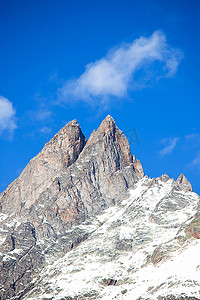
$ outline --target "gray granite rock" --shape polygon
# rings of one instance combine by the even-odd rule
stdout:
[[[19,293],[23,294],[23,290],[26,290],[32,279],[34,272],[37,268],[42,266],[44,262],[44,256],[41,248],[37,243],[34,227],[30,223],[22,223],[15,229],[10,231],[7,236],[5,242],[1,246],[0,269],[0,299],[8,299],[15,298]]]

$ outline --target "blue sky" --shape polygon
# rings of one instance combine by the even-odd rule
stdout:
[[[141,160],[145,173],[151,177],[157,177],[165,173],[176,179],[183,172],[192,184],[195,191],[200,193],[199,177],[200,173],[200,88],[199,81],[200,59],[200,1],[193,1],[131,0],[71,1],[65,0],[17,1],[2,1],[0,3],[0,162],[0,191],[4,190],[10,182],[16,178],[31,159],[41,150],[45,143],[63,126],[72,119],[77,119],[87,139],[94,128],[95,130],[108,113],[112,115],[120,129],[129,135],[132,153]]]

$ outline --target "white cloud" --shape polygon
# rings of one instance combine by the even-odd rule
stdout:
[[[171,154],[175,147],[179,139],[178,137],[172,137],[164,139],[160,142],[163,144],[164,144],[164,148],[158,152],[161,156],[165,156],[169,154]]]
[[[9,138],[13,136],[12,135],[14,131],[17,127],[16,122],[16,112],[11,102],[7,99],[1,96],[0,97],[0,135],[3,133],[7,132],[9,134]]]
[[[84,101],[90,104],[93,104],[98,102],[103,103],[108,102],[109,97],[114,97],[121,98],[127,96],[129,90],[136,89],[138,84],[137,80],[133,78],[137,73],[137,71],[146,70],[146,68],[153,68],[153,72],[151,72],[150,79],[147,71],[145,79],[145,72],[143,76],[144,81],[162,77],[168,77],[172,76],[176,73],[178,65],[183,57],[182,52],[178,49],[172,48],[167,44],[165,35],[160,31],[156,31],[149,38],[141,37],[128,44],[123,44],[117,47],[112,48],[105,57],[93,63],[86,65],[86,70],[79,78],[67,81],[59,91],[59,99],[62,101],[72,102],[77,101]]]

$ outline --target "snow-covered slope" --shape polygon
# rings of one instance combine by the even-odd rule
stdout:
[[[33,278],[34,289],[23,299],[129,299],[200,299],[200,240],[193,237],[187,233],[187,227],[197,210],[199,196],[186,186],[182,188],[179,183],[165,175],[160,178],[150,179],[146,176],[137,183],[134,189],[129,190],[130,197],[107,209],[102,213],[71,229],[74,230],[82,230],[88,233],[88,238],[72,249],[62,257],[54,260],[50,254],[47,265]]]

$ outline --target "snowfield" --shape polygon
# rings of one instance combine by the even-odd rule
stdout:
[[[49,264],[36,274],[34,280],[35,287],[30,293],[26,295],[25,299],[124,299],[149,299],[153,300],[172,295],[176,297],[184,296],[200,298],[200,240],[186,236],[185,227],[196,212],[199,196],[193,192],[175,189],[174,179],[159,178],[155,181],[146,176],[137,183],[136,188],[130,191],[130,197],[119,204],[109,208],[102,213],[79,227],[88,231],[89,237],[59,259],[53,262],[49,256]]]

